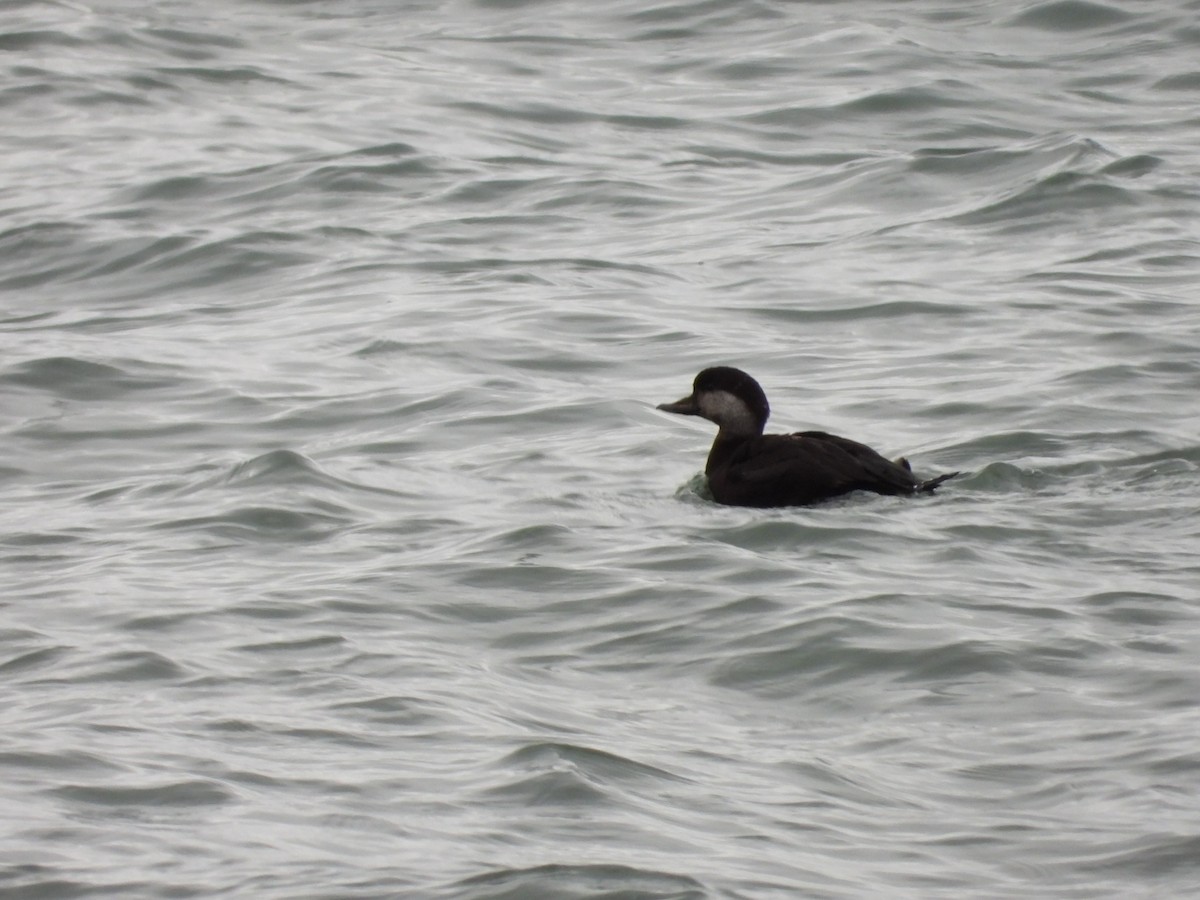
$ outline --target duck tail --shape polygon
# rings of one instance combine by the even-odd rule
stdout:
[[[914,489],[914,493],[932,493],[944,482],[957,476],[963,473],[959,471],[949,473],[940,475],[931,479],[917,483]]]

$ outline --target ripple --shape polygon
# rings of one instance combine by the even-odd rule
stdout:
[[[217,479],[209,479],[208,484],[217,483],[244,488],[268,485],[307,486],[329,486],[340,488],[358,487],[351,482],[334,477],[323,471],[315,461],[301,453],[285,449],[277,449],[235,464]]]
[[[1013,24],[1033,27],[1050,31],[1068,32],[1104,28],[1130,20],[1129,14],[1115,7],[1085,0],[1054,0],[1050,2],[1035,5],[1025,10],[1013,19]]]
[[[178,371],[170,367],[127,362],[121,366],[70,357],[53,357],[33,360],[13,366],[0,373],[0,383],[44,390],[65,398],[76,400],[94,400],[119,398],[129,394],[178,386],[182,380],[177,377],[166,377],[166,373]]]
[[[244,506],[215,514],[190,516],[162,521],[151,527],[164,530],[199,531],[218,537],[247,541],[278,541],[290,543],[312,543],[324,541],[354,521],[350,516],[275,506]]]
[[[151,786],[129,785],[125,786],[67,785],[52,789],[52,793],[63,801],[82,805],[108,807],[150,808],[188,808],[224,805],[234,800],[234,793],[214,782],[197,780],[182,780]]]
[[[0,664],[0,674],[9,676],[29,670],[35,670],[55,665],[70,654],[70,648],[65,646],[42,648],[24,653],[6,660]]]
[[[58,31],[44,30],[42,31],[12,31],[0,34],[0,50],[13,52],[57,48],[72,48],[86,45],[86,41],[71,36]]]
[[[505,767],[518,767],[532,769],[555,769],[565,765],[575,768],[586,777],[606,781],[622,782],[648,780],[653,782],[662,779],[682,782],[687,780],[659,768],[639,763],[616,754],[577,745],[551,742],[537,742],[522,747],[508,755],[500,764]]]
[[[467,878],[448,887],[446,895],[472,900],[515,900],[520,897],[535,900],[581,900],[595,897],[599,894],[626,897],[635,900],[702,900],[714,896],[699,882],[692,878],[659,871],[638,869],[621,865],[567,865],[552,864],[525,869],[497,869]]]
[[[1014,653],[995,642],[969,641],[899,650],[866,646],[861,642],[867,629],[850,620],[825,619],[805,623],[806,636],[793,645],[767,650],[745,651],[719,665],[712,676],[712,683],[717,686],[782,697],[804,685],[837,684],[840,690],[853,680],[913,682],[929,687],[982,676],[1001,677],[1015,670],[1016,665]],[[772,635],[772,642],[778,642],[781,635]]]

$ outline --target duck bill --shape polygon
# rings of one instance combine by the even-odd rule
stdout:
[[[690,395],[673,403],[666,403],[658,405],[657,409],[663,411],[683,415],[699,415],[700,413],[694,395]]]

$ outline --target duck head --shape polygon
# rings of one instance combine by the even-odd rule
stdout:
[[[769,416],[769,406],[764,392],[756,380],[737,368],[720,366],[705,369],[695,377],[692,394],[673,403],[660,404],[657,409],[671,413],[700,416],[717,424],[721,434],[728,436],[754,436],[762,433]]]

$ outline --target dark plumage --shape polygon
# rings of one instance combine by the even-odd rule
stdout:
[[[731,366],[704,369],[695,379],[692,394],[678,401],[657,406],[662,411],[707,418],[720,428],[708,456],[705,471],[714,500],[725,505],[764,507],[808,505],[860,489],[886,495],[907,495],[931,492],[944,481],[960,473],[954,472],[923,481],[915,478],[906,459],[890,461],[862,443],[817,431],[769,435],[762,434],[771,410],[761,386],[748,374]]]

